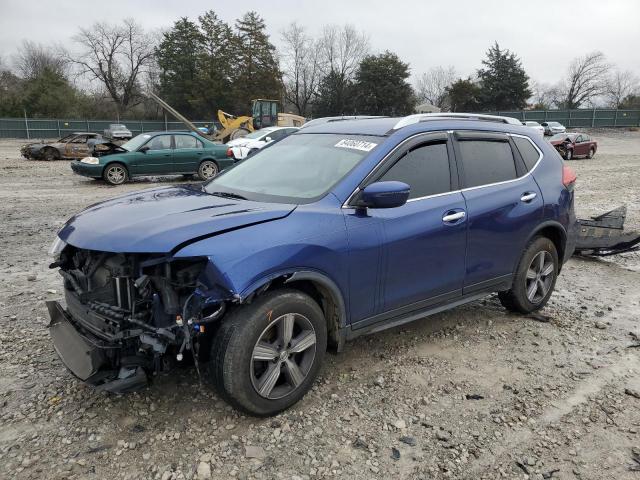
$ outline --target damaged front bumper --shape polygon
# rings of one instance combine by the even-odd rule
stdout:
[[[634,231],[624,231],[624,224],[626,217],[626,207],[622,206],[600,215],[587,219],[578,219],[576,225],[576,244],[574,253],[579,255],[602,256],[608,256],[640,249],[640,232]]]
[[[88,384],[113,393],[125,393],[141,389],[148,385],[148,378],[143,368],[139,366],[122,367],[117,370],[111,368],[107,350],[115,348],[107,344],[85,332],[81,333],[80,328],[57,301],[48,301],[47,306],[51,320],[49,325],[49,329],[55,351],[69,371],[79,379]]]

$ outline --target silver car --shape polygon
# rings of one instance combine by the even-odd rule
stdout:
[[[541,124],[544,128],[544,135],[554,135],[560,133],[565,133],[567,128],[558,122],[552,121],[544,122]]]
[[[121,124],[110,124],[108,129],[104,129],[104,136],[113,140],[120,139],[132,139],[132,133],[125,125]]]

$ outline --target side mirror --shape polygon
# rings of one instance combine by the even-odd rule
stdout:
[[[138,151],[142,153],[146,153],[149,149],[150,150],[149,146],[145,145],[146,146],[141,147]]]
[[[273,139],[269,136],[265,137],[264,141],[267,142],[271,142],[272,140]]]
[[[410,192],[410,186],[405,183],[397,181],[383,181],[379,182],[375,182],[369,185],[362,190],[360,205],[364,207],[375,208],[395,208],[403,205],[407,202]]]

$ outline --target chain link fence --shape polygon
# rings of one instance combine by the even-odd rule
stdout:
[[[59,138],[67,134],[77,132],[92,132],[101,134],[113,123],[125,124],[134,136],[141,133],[153,131],[185,130],[185,125],[178,121],[121,120],[117,122],[105,120],[32,119],[27,118],[0,118],[0,138],[47,139]],[[540,123],[547,121],[557,121],[569,128],[584,127],[640,127],[640,110],[592,109],[574,110],[497,111],[484,113],[513,117],[523,121],[536,121]],[[195,126],[208,128],[213,125],[211,121],[194,121]]]
[[[47,139],[59,138],[70,133],[81,132],[90,132],[103,134],[104,130],[109,128],[109,124],[125,124],[134,136],[141,133],[154,131],[183,130],[187,129],[183,123],[175,121],[122,120],[118,122],[103,120],[77,120],[53,119],[7,118],[0,118],[0,138]],[[198,127],[211,127],[213,123],[209,121],[195,121],[194,124]]]

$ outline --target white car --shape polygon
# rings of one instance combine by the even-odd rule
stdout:
[[[545,130],[545,128],[537,122],[535,121],[525,121],[521,123],[523,124],[523,125],[531,128],[537,131],[540,135],[544,136]]]
[[[565,133],[567,128],[558,122],[554,121],[550,121],[548,122],[544,122],[541,124],[545,131],[545,135],[554,135],[560,133]]]
[[[115,140],[119,139],[121,140],[125,139],[127,140],[132,138],[132,133],[125,125],[121,124],[110,124],[108,129],[104,129],[104,136],[111,139]]]
[[[228,149],[227,156],[239,160],[243,160],[250,154],[262,148],[272,142],[278,140],[298,131],[299,127],[268,127],[253,132],[244,137],[229,141],[227,144]]]

